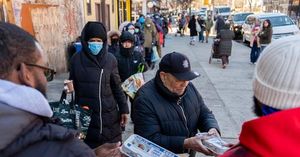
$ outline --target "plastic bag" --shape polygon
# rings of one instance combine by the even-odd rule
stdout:
[[[153,63],[157,62],[157,60],[158,62],[160,58],[158,54],[157,47],[155,46],[152,47],[151,61]]]

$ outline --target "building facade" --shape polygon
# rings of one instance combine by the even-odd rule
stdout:
[[[1,7],[0,10],[0,20],[3,21],[13,23],[21,27],[33,35],[41,44],[43,48],[47,55],[50,65],[54,68],[59,72],[67,70],[67,45],[72,41],[79,35],[84,24],[83,21],[83,5],[82,0],[12,0],[0,0]]]

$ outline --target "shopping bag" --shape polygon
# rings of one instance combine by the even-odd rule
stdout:
[[[158,54],[157,47],[155,46],[152,47],[151,61],[152,62],[154,63],[158,61],[160,58]]]
[[[196,30],[197,32],[201,32],[201,28],[200,24],[196,21]]]
[[[143,85],[144,85],[145,82],[144,77],[142,72],[138,72],[138,73],[132,75],[121,84],[121,86],[124,92],[133,99],[134,99],[135,96],[139,88]]]
[[[74,97],[72,92],[71,95],[71,100],[69,100],[68,101],[66,92],[62,91],[61,97],[59,101],[55,102],[51,102],[49,103],[51,108],[53,112],[53,116],[52,118],[58,120],[57,124],[67,128],[76,130],[80,133],[79,136],[80,139],[85,139],[87,132],[91,119],[91,112],[88,107],[89,106],[80,106],[74,103]]]

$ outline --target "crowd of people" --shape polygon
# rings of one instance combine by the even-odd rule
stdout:
[[[221,16],[217,16],[215,23],[209,14],[205,20],[203,16],[198,16],[194,15],[190,16],[188,15],[180,14],[178,18],[178,31],[175,33],[179,33],[183,37],[187,28],[189,28],[190,33],[190,45],[195,45],[196,38],[198,35],[198,41],[204,43],[204,31],[205,33],[205,42],[208,43],[208,39],[210,35],[212,27],[214,27],[216,33],[216,37],[214,40],[213,48],[215,55],[212,56],[214,57],[222,59],[222,67],[224,70],[229,63],[229,56],[231,56],[232,46],[232,41],[235,37],[233,32],[231,29],[231,25],[230,21],[226,20]],[[271,43],[272,35],[272,26],[270,21],[271,20],[267,19],[263,21],[256,21],[252,28],[250,45],[251,49],[250,56],[250,63],[255,64],[258,59],[260,54],[267,45]],[[262,27],[260,22],[263,22]]]
[[[14,156],[96,156],[100,157],[109,156],[121,157],[120,149],[122,138],[122,129],[126,126],[130,113],[134,126],[134,133],[140,135],[161,146],[177,154],[187,153],[192,157],[198,152],[208,155],[217,155],[213,151],[204,146],[195,135],[199,132],[207,132],[211,135],[221,136],[221,130],[214,115],[204,102],[200,94],[191,81],[201,75],[193,70],[188,57],[181,52],[172,52],[162,56],[161,47],[165,45],[165,38],[169,30],[171,21],[157,14],[152,17],[146,17],[142,14],[135,23],[127,22],[122,24],[119,29],[107,32],[103,24],[99,22],[90,22],[86,23],[76,44],[76,51],[71,58],[69,79],[73,81],[75,96],[75,103],[81,105],[88,105],[91,111],[91,120],[86,137],[83,141],[79,140],[76,132],[57,125],[51,119],[53,113],[46,99],[47,82],[53,79],[55,71],[47,67],[47,58],[38,41],[31,35],[16,25],[0,22],[0,124],[4,125],[0,130],[1,135],[6,135],[0,137],[0,154],[5,157]],[[299,36],[291,37],[276,41],[271,43],[272,28],[269,20],[265,20],[261,30],[258,22],[253,28],[253,43],[251,43],[251,62],[256,63],[262,48],[263,52],[255,69],[253,86],[254,92],[254,111],[260,118],[244,123],[239,142],[222,156],[296,156],[300,155],[296,148],[299,146],[297,136],[299,117],[300,97],[299,64],[300,60],[299,47]],[[155,76],[139,89],[134,99],[126,95],[121,87],[121,83],[137,72],[145,72],[156,64],[151,60],[155,49],[162,58]],[[187,19],[181,15],[178,25],[178,30],[183,31],[186,25],[190,30],[191,39],[190,44],[194,46],[197,35],[200,42],[207,42],[213,23],[209,15],[206,20],[202,17]],[[218,51],[221,57],[223,69],[228,64],[234,35],[229,26],[222,18],[218,17],[215,25],[218,42]],[[280,140],[285,142],[288,147],[282,150]],[[131,110],[127,103],[131,102]]]

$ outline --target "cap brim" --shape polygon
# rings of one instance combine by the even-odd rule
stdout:
[[[187,81],[192,80],[200,76],[200,74],[196,72],[190,71],[189,72],[181,73],[172,73],[173,77],[174,76],[179,80],[183,80]]]

